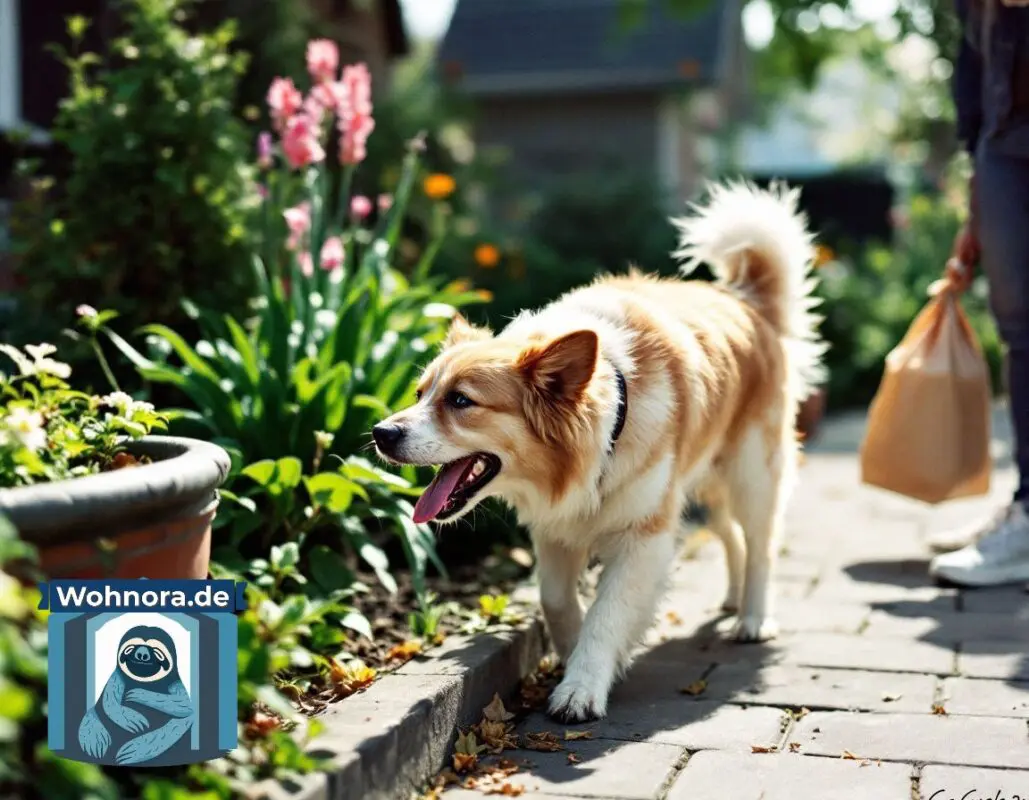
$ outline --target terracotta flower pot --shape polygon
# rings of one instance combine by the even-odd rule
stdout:
[[[0,490],[0,511],[12,522],[22,538],[38,546],[43,572],[51,578],[124,578],[179,579],[208,577],[212,524],[218,504],[217,490],[229,472],[230,458],[222,448],[200,440],[149,435],[127,448],[136,456],[148,456],[152,463],[72,480]]]
[[[824,388],[818,388],[807,399],[802,402],[798,411],[796,423],[796,429],[805,441],[812,441],[817,437],[821,423],[825,413],[827,395]]]

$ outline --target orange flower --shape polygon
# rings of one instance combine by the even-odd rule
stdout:
[[[423,183],[423,189],[425,193],[430,199],[437,200],[443,200],[450,196],[456,189],[456,182],[451,176],[440,173],[433,173],[426,177]]]
[[[832,249],[828,246],[819,244],[815,248],[815,255],[814,264],[816,267],[820,267],[836,259],[836,255]]]
[[[476,264],[483,269],[491,269],[497,266],[500,260],[500,250],[495,246],[488,243],[482,243],[475,248],[474,257]]]

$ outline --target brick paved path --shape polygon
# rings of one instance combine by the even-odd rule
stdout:
[[[510,779],[526,788],[525,798],[583,797],[754,800],[1011,800],[1029,797],[1029,595],[1020,587],[964,593],[935,587],[926,579],[925,535],[934,528],[986,514],[1014,485],[1008,460],[1002,454],[992,499],[962,502],[932,509],[859,486],[854,444],[860,434],[860,422],[835,423],[807,459],[789,518],[787,548],[778,578],[782,637],[771,645],[735,645],[721,639],[729,623],[716,610],[726,588],[721,546],[712,540],[678,567],[658,624],[627,680],[615,689],[606,720],[586,726],[593,739],[567,742],[565,753],[517,752],[533,765]],[[522,723],[520,731],[565,730],[538,715]],[[707,688],[694,698],[680,690],[703,678]],[[445,794],[451,800],[482,795],[454,788]],[[568,751],[575,753],[580,763],[569,763]]]

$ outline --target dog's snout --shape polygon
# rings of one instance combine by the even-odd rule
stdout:
[[[400,442],[404,435],[404,430],[401,426],[390,423],[380,423],[375,425],[372,432],[375,443],[379,449],[386,453],[392,453]]]
[[[149,648],[141,645],[136,650],[134,655],[137,662],[149,662],[151,659],[151,654]]]

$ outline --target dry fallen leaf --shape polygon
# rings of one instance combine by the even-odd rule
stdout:
[[[569,764],[574,764],[581,763],[581,760],[577,754],[571,752],[567,754],[567,760]]]
[[[933,703],[932,712],[935,715],[947,715],[948,713],[943,704],[938,703],[934,704]]]
[[[514,714],[508,712],[498,694],[495,694],[492,700],[487,706],[483,708],[483,715],[484,719],[490,722],[506,722],[514,717]]]
[[[586,739],[591,739],[593,735],[592,731],[589,730],[575,731],[566,730],[564,734],[564,741],[570,741]]]
[[[346,697],[370,685],[374,680],[377,674],[376,670],[369,667],[362,662],[356,662],[350,665],[343,664],[333,659],[330,663],[329,677],[336,690],[337,696]]]
[[[666,615],[667,621],[673,625],[681,625],[683,620],[675,611],[668,611]]]
[[[410,660],[415,656],[423,652],[423,643],[418,640],[409,640],[393,646],[387,653],[387,660],[391,661],[396,660],[405,663]]]
[[[849,760],[860,760],[860,757],[848,750],[844,750],[841,756],[842,759]]]
[[[861,762],[859,766],[862,767],[866,767],[870,765],[871,763],[870,759],[864,758]]]
[[[684,688],[680,689],[681,693],[693,696],[697,696],[703,693],[707,687],[707,680],[699,679],[690,684]]]
[[[751,745],[752,753],[774,753],[778,751],[778,747],[774,746]]]
[[[893,702],[897,701],[902,698],[902,694],[898,693],[883,693],[882,698],[883,702]]]
[[[790,752],[799,752],[801,747],[801,743],[797,742],[789,742],[789,748]]]
[[[498,754],[506,748],[512,749],[517,748],[517,739],[512,732],[512,726],[503,722],[494,722],[484,719],[477,727],[479,734],[487,748],[494,754]]]
[[[564,749],[557,737],[554,733],[550,732],[526,733],[524,747],[526,749],[544,752],[555,752]]]
[[[486,795],[519,796],[525,791],[524,786],[513,784],[509,782],[504,782],[499,784],[492,784],[489,786],[481,789],[482,793]]]
[[[794,712],[794,719],[799,720],[811,713],[807,707],[801,707],[798,712]]]
[[[463,753],[454,753],[453,760],[453,767],[455,771],[460,774],[466,773],[475,769],[477,765],[477,755],[473,754]]]

